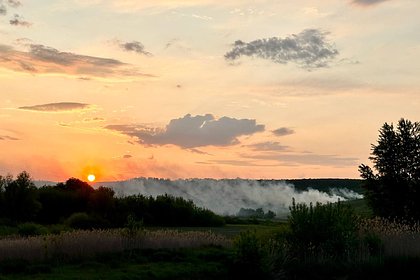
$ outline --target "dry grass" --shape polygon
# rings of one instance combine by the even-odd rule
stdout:
[[[194,248],[208,245],[227,246],[231,246],[231,241],[224,237],[210,232],[181,232],[174,230],[140,231],[136,232],[129,232],[121,230],[102,230],[65,232],[58,235],[51,235],[25,238],[11,237],[0,240],[0,260],[11,259],[22,259],[31,261],[38,260],[45,260],[54,258],[63,259],[71,259],[87,257],[100,253],[109,252],[121,252],[125,250],[152,248],[150,249],[167,248]]]
[[[374,234],[382,240],[383,244],[383,256],[390,257],[420,257],[420,223],[402,221],[385,219],[383,218],[372,218],[374,219],[364,220],[360,223],[361,234]]]

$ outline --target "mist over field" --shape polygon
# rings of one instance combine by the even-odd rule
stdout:
[[[362,198],[363,196],[351,190],[344,188],[333,188],[329,189],[328,193],[314,189],[308,189],[303,191],[299,191],[291,184],[284,181],[232,179],[224,179],[220,180],[210,179],[192,179],[172,180],[149,178],[136,178],[125,181],[96,183],[95,186],[103,186],[112,188],[115,191],[117,196],[124,196],[137,194],[141,194],[147,196],[154,196],[166,194],[193,200],[196,205],[202,207],[209,209],[219,214],[226,215],[236,215],[241,208],[250,208],[254,209],[261,208],[265,211],[272,210],[279,216],[286,215],[293,198],[298,202],[310,203],[321,202],[321,203],[341,201],[352,199]]]

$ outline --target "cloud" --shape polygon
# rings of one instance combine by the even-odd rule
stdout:
[[[258,159],[267,160],[271,160],[276,161],[282,164],[291,165],[289,164],[307,165],[330,166],[342,167],[349,166],[357,166],[359,159],[355,158],[345,157],[341,157],[337,155],[326,155],[310,153],[271,153],[262,153],[250,155],[248,154],[242,154],[241,156],[245,158]]]
[[[284,151],[289,149],[289,147],[287,146],[282,145],[278,142],[277,142],[267,141],[269,142],[264,142],[253,144],[247,145],[244,147],[248,147],[256,151]]]
[[[53,103],[37,105],[20,107],[18,109],[34,111],[49,112],[71,111],[76,110],[80,110],[89,108],[89,104],[70,102],[61,102],[59,103]]]
[[[132,158],[132,155],[126,154],[122,156],[124,157],[122,158],[127,159]]]
[[[281,128],[279,128],[272,131],[276,136],[284,136],[288,135],[296,133],[295,132],[295,131],[289,128],[283,127]]]
[[[6,15],[7,13],[7,9],[5,5],[0,3],[0,15]]]
[[[130,42],[124,42],[126,43],[119,42],[119,46],[125,51],[130,52],[134,52],[138,54],[146,55],[147,56],[151,56],[152,54],[146,51],[143,44],[137,41],[134,41]]]
[[[65,74],[78,77],[82,76],[99,77],[110,77],[129,78],[141,76],[151,77],[154,75],[140,73],[130,65],[115,59],[81,55],[69,52],[62,52],[54,48],[38,44],[27,44],[28,51],[19,51],[10,46],[4,45],[0,45],[0,67],[18,71],[34,73],[46,73]]]
[[[14,7],[12,8],[17,8],[23,4],[19,1],[17,0],[8,0],[7,2],[9,6]]]
[[[329,62],[335,58],[339,53],[332,44],[328,43],[325,38],[328,33],[315,29],[307,29],[296,35],[296,34],[289,37],[283,38],[274,37],[266,39],[260,39],[247,43],[240,40],[234,42],[233,49],[225,54],[225,59],[229,61],[236,61],[242,56],[255,57],[270,60],[275,63],[286,64],[292,62],[305,69],[309,70],[323,67],[327,67]]]
[[[6,15],[7,13],[7,8],[6,3],[9,7],[16,8],[17,8],[22,5],[20,1],[16,0],[7,0],[5,5],[4,0],[0,0],[0,15]]]
[[[137,138],[139,143],[149,145],[162,145],[171,144],[188,149],[205,146],[227,146],[239,143],[238,136],[249,135],[259,132],[264,131],[265,127],[256,123],[256,121],[251,119],[238,119],[227,117],[216,118],[211,114],[192,116],[188,114],[181,118],[171,120],[167,126],[163,129],[159,128],[152,128],[141,125],[108,125],[106,128]]]
[[[13,140],[11,141],[21,140],[19,139],[18,138],[6,135],[0,135],[0,141],[2,140],[6,141],[7,140]]]
[[[91,118],[86,118],[82,121],[87,122],[100,122],[105,121],[105,119],[101,117],[95,117]]]
[[[33,24],[29,22],[24,20],[20,15],[16,14],[15,14],[13,19],[12,19],[8,22],[12,25],[19,26],[29,27]]]
[[[352,1],[355,5],[356,4],[364,6],[369,6],[381,3],[389,0],[354,0]]]
[[[203,162],[196,162],[197,164],[212,165],[216,164],[220,165],[224,165],[239,166],[243,167],[250,166],[248,167],[257,166],[265,167],[270,166],[277,166],[277,164],[268,164],[270,165],[265,164],[261,164],[254,162],[256,161],[244,160],[225,160],[221,159],[223,160],[211,160]]]

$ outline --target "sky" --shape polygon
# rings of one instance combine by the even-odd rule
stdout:
[[[93,173],[99,181],[123,180],[135,177],[184,178],[255,178],[276,179],[299,178],[359,178],[358,165],[369,162],[371,147],[377,140],[379,128],[386,122],[395,124],[401,117],[417,122],[420,118],[420,2],[416,0],[321,0],[272,1],[260,0],[149,0],[0,0],[0,174],[16,174],[26,169],[36,180],[63,181],[70,177],[84,178]]]

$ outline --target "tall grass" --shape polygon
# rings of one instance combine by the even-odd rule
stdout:
[[[99,230],[85,231],[81,230],[61,233],[57,235],[36,236],[27,238],[15,237],[5,238],[0,241],[0,261],[8,259],[20,259],[32,261],[55,259],[63,259],[65,260],[89,257],[99,253],[112,252],[121,252],[126,250],[141,249],[182,248],[194,248],[208,245],[225,246],[230,246],[231,241],[224,237],[210,232],[181,232],[174,230],[140,231],[135,233],[128,233],[123,229],[116,230]]]
[[[381,240],[383,251],[381,252],[383,257],[420,257],[420,226],[419,222],[399,220],[394,220],[376,217],[371,219],[363,220],[360,223],[360,233],[366,236],[376,236]]]

